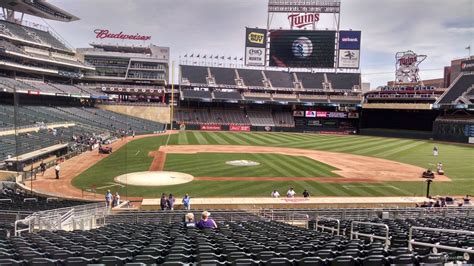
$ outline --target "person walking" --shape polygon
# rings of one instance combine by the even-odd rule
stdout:
[[[42,162],[41,160],[40,166],[40,170],[42,174],[43,177],[46,170],[46,165],[43,160]]]
[[[182,203],[185,210],[190,210],[190,196],[187,194],[186,193],[182,200]]]
[[[174,210],[175,199],[173,195],[174,194],[169,194],[169,196],[167,200],[167,202],[169,210]]]
[[[293,188],[294,187],[290,187],[288,191],[287,192],[287,198],[294,198],[294,197],[296,193]]]
[[[276,190],[275,190],[271,193],[271,197],[274,198],[279,198],[280,196],[279,192]]]
[[[56,163],[56,165],[54,169],[55,169],[55,173],[56,179],[59,179],[60,173],[60,168],[59,163]]]
[[[107,189],[106,195],[105,193],[106,207],[110,207],[112,206],[112,202],[113,198],[112,194],[109,189],[108,191]]]
[[[167,203],[166,194],[164,193],[163,192],[160,200],[160,204],[161,210],[166,210],[167,208]]]
[[[310,197],[310,193],[305,189],[303,193],[303,197],[305,198],[309,198]]]

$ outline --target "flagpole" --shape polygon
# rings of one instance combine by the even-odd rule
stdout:
[[[174,103],[174,61],[172,61],[172,67],[171,71],[172,79],[171,90],[172,88],[171,95],[171,101],[170,118],[170,130],[173,130],[173,121]]]

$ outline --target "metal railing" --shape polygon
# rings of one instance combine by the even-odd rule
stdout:
[[[105,224],[105,216],[107,215],[108,211],[103,203],[91,203],[93,204],[80,205],[72,207],[63,208],[45,211],[36,212],[29,216],[23,219],[15,221],[15,237],[26,231],[31,232],[37,230],[60,230],[91,229]],[[22,228],[20,225],[27,226]]]
[[[368,237],[371,241],[374,239],[384,240],[385,244],[385,248],[388,248],[390,245],[389,228],[386,224],[380,223],[363,222],[357,221],[352,221],[351,223],[350,236],[350,240],[354,239],[354,235],[356,240],[360,237],[358,236]],[[374,226],[378,226],[384,228],[385,228],[386,232],[385,231],[385,237],[372,234],[368,234],[362,233],[358,231],[354,231],[354,225],[356,225],[357,224],[370,225]]]
[[[324,217],[316,216],[314,229],[317,231],[319,230],[317,229],[322,229],[322,232],[324,232],[324,230],[327,230],[330,231],[333,235],[335,231],[337,236],[341,235],[340,234],[340,220],[338,219],[328,217]],[[323,220],[334,221],[338,224],[337,225],[336,227],[332,227],[323,225],[319,225],[319,222]]]
[[[417,245],[420,246],[433,248],[446,250],[458,252],[462,252],[472,254],[474,254],[474,250],[472,249],[462,248],[449,246],[438,244],[434,244],[416,241],[413,238],[413,230],[421,230],[426,231],[439,232],[459,234],[463,234],[467,235],[474,236],[474,231],[459,230],[445,229],[438,228],[420,227],[413,226],[409,228],[409,234],[408,247],[412,252],[413,248],[413,245]]]

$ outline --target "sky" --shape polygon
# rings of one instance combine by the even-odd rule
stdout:
[[[53,4],[79,17],[80,20],[68,23],[52,21],[46,21],[59,35],[75,48],[89,47],[89,43],[96,41],[94,29],[107,29],[114,33],[120,32],[153,36],[150,43],[170,47],[171,59],[179,64],[179,57],[188,54],[208,54],[230,56],[239,58],[244,56],[245,26],[265,28],[267,20],[267,0],[48,0]],[[451,60],[467,57],[469,52],[466,47],[471,46],[474,54],[474,0],[341,0],[341,29],[362,30],[361,64],[360,68],[363,82],[370,82],[372,88],[382,85],[394,79],[396,52],[410,50],[429,57],[420,65],[420,75],[421,79],[441,78],[443,74],[443,67],[449,65]],[[289,28],[286,14],[275,14],[271,20],[271,28]],[[318,28],[334,28],[334,18],[330,15],[323,15],[318,24]],[[144,41],[136,41],[134,45],[145,45]],[[25,17],[25,20],[38,21],[37,18]]]

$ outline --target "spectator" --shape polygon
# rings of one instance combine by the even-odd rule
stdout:
[[[305,198],[309,198],[310,197],[310,193],[305,189],[303,193],[303,197]]]
[[[167,200],[167,203],[168,207],[170,210],[174,210],[175,199],[173,195],[174,194],[169,194],[169,196]]]
[[[42,162],[41,160],[40,166],[40,170],[42,174],[43,177],[46,170],[46,165],[43,160]]]
[[[119,205],[120,203],[120,195],[118,193],[117,191],[113,197],[113,201],[112,206],[115,207]]]
[[[470,204],[470,196],[468,195],[466,195],[463,199],[464,204]]]
[[[190,210],[190,198],[188,194],[187,194],[183,197],[182,202],[183,206],[185,210]]]
[[[187,213],[185,216],[185,220],[184,224],[186,228],[192,227],[196,227],[196,224],[194,218],[194,214],[192,213]]]
[[[279,198],[280,196],[279,192],[276,190],[275,190],[271,193],[271,197],[274,198]]]
[[[208,212],[207,211],[203,211],[201,215],[201,219],[197,224],[196,226],[201,229],[208,229],[217,228],[217,225],[214,220],[209,218],[210,215],[212,215]]]
[[[161,210],[166,210],[168,206],[167,197],[166,199],[166,194],[164,193],[163,192],[160,200],[160,204]]]
[[[56,165],[54,169],[55,169],[55,173],[56,179],[59,179],[60,172],[60,168],[59,163],[56,163]]]
[[[290,198],[294,198],[294,197],[296,193],[293,188],[294,187],[290,187],[288,191],[287,192],[287,197]]]
[[[105,193],[106,207],[111,207],[112,203],[112,195],[110,191],[111,190],[107,190],[106,195]]]

